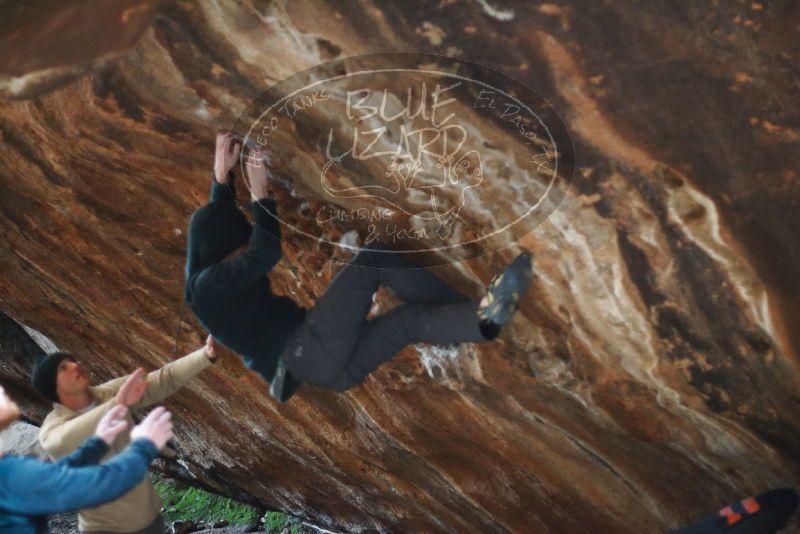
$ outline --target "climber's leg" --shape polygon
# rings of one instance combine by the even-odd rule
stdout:
[[[362,253],[366,255],[365,259],[379,270],[380,284],[390,289],[403,302],[413,304],[443,304],[470,301],[467,296],[454,289],[427,269],[416,265],[407,259],[403,254],[394,252],[378,242],[370,245],[370,250]]]
[[[335,377],[325,383],[319,384],[331,389],[342,391],[361,383],[367,375],[376,369],[384,362],[390,359],[401,349],[409,344],[420,343],[445,344],[482,341],[486,340],[481,330],[477,313],[478,303],[473,301],[467,301],[442,305],[403,304],[378,317],[368,321],[363,328],[346,365]]]
[[[317,384],[325,382],[338,373],[345,365],[360,333],[373,302],[373,297],[380,284],[379,271],[371,266],[372,260],[363,251],[341,268],[314,306],[308,313],[304,322],[291,336],[282,354],[282,358],[291,374],[299,380]]]
[[[287,344],[282,356],[288,370],[295,378],[312,383],[323,384],[335,378],[348,362],[372,304],[375,291],[382,285],[389,287],[399,298],[419,304],[431,304],[470,303],[469,298],[455,290],[424,269],[415,267],[412,263],[398,255],[387,252],[383,245],[375,243],[360,252],[340,270]]]

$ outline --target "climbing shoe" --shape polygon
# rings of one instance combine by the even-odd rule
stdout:
[[[304,382],[294,377],[288,369],[283,359],[279,358],[275,374],[270,384],[269,393],[280,403],[284,403],[298,390]]]
[[[504,272],[494,277],[488,286],[485,296],[487,301],[486,305],[479,308],[478,313],[482,326],[491,331],[494,325],[495,336],[500,326],[509,322],[518,308],[520,299],[529,286],[532,273],[532,260],[529,252],[525,251],[516,257]]]

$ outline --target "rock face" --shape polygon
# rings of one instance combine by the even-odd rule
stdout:
[[[170,361],[182,292],[186,219],[207,198],[214,130],[229,127],[252,100],[273,83],[327,60],[372,52],[428,52],[480,62],[515,78],[546,99],[564,120],[575,146],[575,172],[557,211],[531,231],[514,234],[516,244],[457,264],[446,251],[437,274],[473,296],[523,245],[535,254],[537,275],[518,316],[497,342],[459,348],[409,347],[353,390],[342,395],[307,386],[286,406],[273,403],[263,382],[231,355],[173,398],[180,464],[207,486],[335,528],[396,531],[633,533],[666,531],[740,497],[800,481],[800,276],[799,216],[800,120],[796,105],[800,91],[800,10],[794,2],[694,4],[565,1],[556,3],[424,2],[136,2],[87,18],[97,2],[86,1],[65,9],[59,1],[4,14],[0,87],[8,99],[0,108],[0,308],[83,359],[100,380]],[[303,226],[305,211],[328,203],[307,176],[319,176],[322,158],[300,127],[269,144],[279,202],[288,222]],[[270,278],[277,289],[309,307],[336,271],[344,252],[285,231],[284,258]],[[31,421],[41,418],[47,407],[24,387],[31,352],[3,349],[2,375]],[[467,223],[490,224],[513,208],[518,191],[499,189],[492,197],[466,203],[459,216]],[[479,126],[488,143],[503,150],[484,165],[519,176],[518,147],[497,121]],[[180,354],[199,346],[204,336],[197,322],[183,327]],[[322,230],[328,241],[337,241],[364,226],[332,222]],[[489,184],[503,173],[485,173]]]
[[[13,423],[6,429],[0,432],[0,455],[10,455],[35,456],[44,457],[45,454],[38,442],[38,427],[27,423],[17,421]]]

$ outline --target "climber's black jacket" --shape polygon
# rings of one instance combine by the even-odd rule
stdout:
[[[268,381],[272,380],[279,355],[284,347],[287,338],[304,320],[306,311],[287,298],[272,294],[267,274],[281,258],[280,225],[277,218],[275,200],[267,198],[251,203],[255,224],[250,235],[247,250],[231,260],[212,263],[202,257],[203,234],[219,233],[212,225],[190,225],[187,253],[185,299],[203,326],[224,345],[242,356],[247,366],[257,371]],[[219,218],[220,225],[229,219],[229,209],[236,209],[234,183],[232,178],[227,185],[218,184],[212,177],[212,189],[210,202],[204,208],[228,214]],[[233,243],[232,250],[242,243]]]

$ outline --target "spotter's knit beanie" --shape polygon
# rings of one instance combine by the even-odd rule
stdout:
[[[42,357],[35,365],[31,378],[31,383],[38,392],[53,402],[60,402],[56,390],[56,385],[58,368],[62,360],[70,357],[69,353],[55,352]]]

